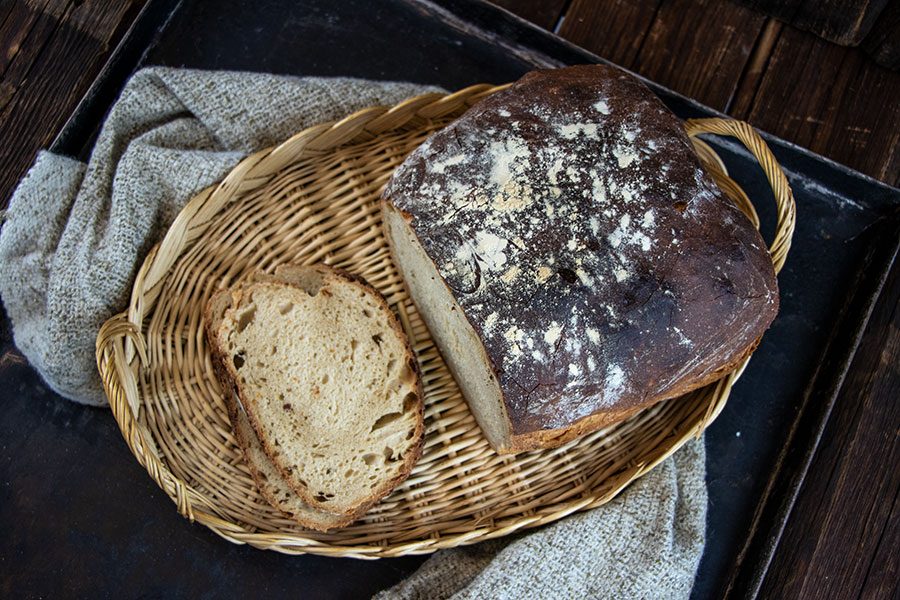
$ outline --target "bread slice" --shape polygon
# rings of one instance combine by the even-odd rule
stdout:
[[[279,266],[274,276],[258,275],[248,283],[212,297],[205,316],[209,338],[221,377],[232,384],[243,410],[265,457],[302,501],[311,508],[342,517],[354,517],[385,496],[408,475],[421,452],[424,427],[422,393],[418,367],[403,330],[382,296],[363,280],[328,266]],[[253,462],[263,472],[258,456]],[[250,443],[248,455],[255,456]]]
[[[270,459],[266,456],[261,444],[241,404],[235,387],[224,368],[224,362],[213,347],[213,365],[219,380],[225,391],[225,402],[228,415],[235,437],[257,487],[268,503],[303,526],[320,531],[327,531],[348,525],[361,515],[343,516],[316,509],[308,505],[290,487]],[[231,297],[230,293],[220,293],[215,296],[205,314],[209,318],[205,319],[207,340],[213,340],[225,311],[230,305]]]
[[[233,393],[227,407],[235,435],[242,450],[254,481],[267,502],[289,517],[306,527],[321,531],[325,531],[346,526],[355,520],[356,515],[343,516],[316,509],[304,502],[288,485],[276,467],[266,455],[247,417]]]

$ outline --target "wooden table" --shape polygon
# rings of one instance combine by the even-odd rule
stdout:
[[[542,2],[498,0],[499,4],[583,47],[711,106],[896,186],[900,181],[900,73],[879,67],[860,50],[837,46],[738,5],[712,0],[550,0]],[[763,597],[884,597],[897,595],[900,564],[899,471],[900,381],[897,358],[900,353],[900,278],[895,266],[851,366],[848,381],[838,399],[807,474],[799,473],[801,490],[761,590]],[[50,143],[143,5],[143,0],[4,0],[0,10],[0,202],[3,207],[37,150]],[[11,353],[0,361],[22,360]]]

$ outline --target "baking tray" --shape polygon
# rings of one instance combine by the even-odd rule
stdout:
[[[721,596],[728,588],[740,596],[753,594],[768,562],[868,316],[897,252],[899,191],[774,137],[766,138],[793,185],[799,214],[792,252],[780,278],[782,309],[720,417],[707,433],[709,494],[708,539],[693,597]],[[144,65],[248,70],[300,75],[336,75],[415,81],[456,89],[479,82],[504,83],[536,68],[603,60],[480,0],[411,1],[234,0],[206,3],[196,0],[151,0],[52,147],[55,152],[86,158],[98,126],[130,73]],[[357,594],[371,592],[415,568],[417,560],[380,561],[375,567],[344,559],[331,559]],[[749,155],[730,142],[712,140],[732,174],[752,198],[766,198],[766,183]],[[319,564],[326,559],[281,557],[266,570],[266,578],[286,587],[314,584],[321,593],[328,591],[302,563]],[[682,118],[718,116],[717,112],[650,82],[650,86]],[[767,201],[758,203],[765,236],[770,234],[774,216]],[[333,591],[347,590],[346,583],[334,582]],[[130,461],[127,452],[116,455]]]

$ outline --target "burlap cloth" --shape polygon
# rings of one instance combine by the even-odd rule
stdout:
[[[101,323],[125,306],[137,264],[193,194],[220,179],[247,153],[273,144],[310,125],[340,118],[365,106],[394,103],[432,88],[415,85],[336,78],[293,78],[259,74],[148,68],[134,75],[107,117],[88,164],[42,151],[12,198],[0,236],[0,294],[13,327],[15,343],[54,390],[75,401],[98,406],[106,403],[94,362],[94,341]],[[380,594],[379,598],[680,598],[689,595],[704,543],[706,510],[705,461],[702,440],[691,443],[607,505],[528,534],[437,553],[406,581]]]

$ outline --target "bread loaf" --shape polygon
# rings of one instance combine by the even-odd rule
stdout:
[[[383,195],[383,220],[393,256],[420,311],[492,447],[503,453],[554,446],[626,418],[642,409],[714,381],[749,354],[777,312],[778,294],[773,267],[760,234],[703,170],[679,120],[641,83],[619,70],[601,65],[532,72],[508,89],[488,97],[425,142],[395,172]]]
[[[382,296],[361,279],[328,267],[281,266],[273,276],[258,275],[246,284],[214,295],[205,314],[207,333],[218,374],[223,384],[234,431],[265,497],[309,527],[324,529],[347,524],[405,479],[421,453],[423,426],[422,392],[417,364],[400,325]],[[291,498],[286,492],[291,489],[298,499]]]

